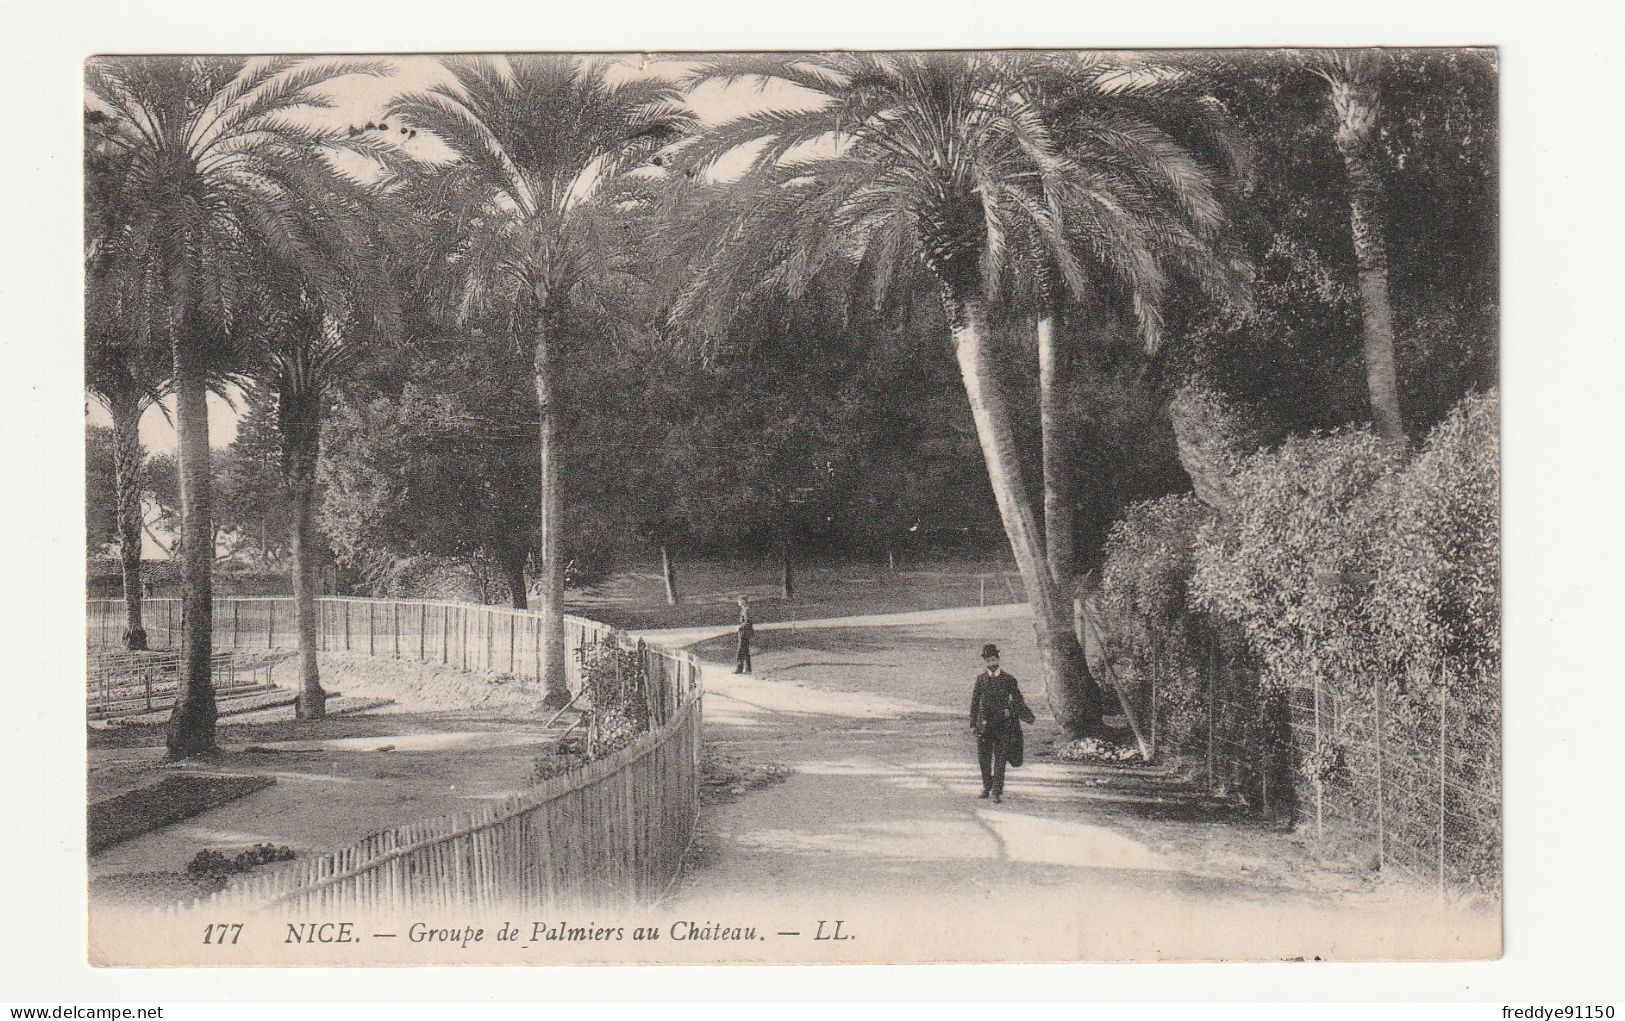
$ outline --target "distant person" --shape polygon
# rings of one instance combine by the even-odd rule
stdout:
[[[747,598],[741,595],[738,599],[739,616],[737,633],[738,641],[735,674],[752,674],[751,641],[753,630]]]
[[[977,736],[977,750],[982,782],[981,799],[991,797],[995,803],[1002,802],[1005,770],[1021,740],[1020,721],[1033,722],[1035,718],[1022,697],[1016,679],[999,668],[999,650],[995,644],[987,643],[982,650],[984,669],[975,676],[970,712],[970,726]]]

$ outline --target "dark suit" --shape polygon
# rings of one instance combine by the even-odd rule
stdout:
[[[970,712],[970,722],[977,735],[978,757],[984,792],[1002,796],[1005,770],[1009,757],[1012,731],[1020,726],[1019,719],[1031,718],[1014,677],[1001,669],[991,675],[984,669],[975,676]]]
[[[751,642],[753,627],[747,613],[742,612],[737,632],[738,641],[736,659],[736,673],[752,673]]]

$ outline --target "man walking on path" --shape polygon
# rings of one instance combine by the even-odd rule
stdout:
[[[1020,721],[1033,722],[1035,717],[1025,703],[1015,678],[999,669],[999,649],[990,642],[981,649],[985,669],[975,676],[970,713],[970,726],[977,736],[978,759],[982,781],[981,799],[991,797],[994,802],[1002,802],[1005,770],[1015,744],[1021,740]]]
[[[739,596],[738,601],[739,610],[738,633],[738,644],[735,674],[752,674],[751,651],[750,646],[753,628],[750,619],[748,601],[745,596]]]

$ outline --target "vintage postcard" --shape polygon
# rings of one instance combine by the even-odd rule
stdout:
[[[1440,48],[259,56],[94,56],[83,65],[89,963],[117,967],[1495,959],[1501,954],[1502,823],[1497,53]]]

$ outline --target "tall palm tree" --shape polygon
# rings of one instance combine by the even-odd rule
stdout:
[[[1387,58],[1380,49],[1314,51],[1304,57],[1305,66],[1327,83],[1335,126],[1334,139],[1348,176],[1351,231],[1361,298],[1363,354],[1369,399],[1377,434],[1392,442],[1404,445],[1407,440],[1398,394],[1394,320],[1388,285],[1388,261],[1382,205],[1382,190],[1376,146],[1380,127],[1379,81]]]
[[[1137,332],[1148,353],[1155,354],[1162,338],[1163,305],[1171,285],[1185,284],[1225,303],[1245,301],[1241,261],[1230,242],[1225,200],[1239,187],[1245,172],[1245,156],[1220,106],[1203,95],[1189,73],[1130,58],[1067,54],[1035,57],[1028,89],[1071,168],[1058,204],[1088,284],[1085,300],[1055,285],[1055,270],[1041,266],[1027,288],[1037,316],[1046,550],[1052,577],[1063,594],[1076,590],[1073,552],[1075,481],[1063,418],[1073,359],[1069,344],[1113,345],[1128,328]]]
[[[697,76],[778,81],[810,97],[803,108],[756,111],[719,125],[682,153],[685,169],[699,174],[728,157],[748,159],[746,186],[686,301],[679,301],[673,312],[703,331],[775,288],[802,289],[832,261],[846,260],[863,287],[883,290],[902,264],[921,261],[937,284],[996,502],[1030,600],[1051,708],[1064,730],[1078,734],[1098,722],[1098,707],[1090,704],[1085,664],[1071,624],[1070,599],[1063,599],[1047,566],[1038,519],[1021,473],[1011,410],[997,371],[1001,356],[989,329],[994,303],[1012,280],[1052,272],[1055,287],[1082,296],[1089,286],[1063,207],[1089,184],[1043,121],[1024,58],[1013,56],[920,54],[816,54],[746,59],[696,72]]]
[[[148,648],[142,613],[142,498],[145,456],[138,431],[141,415],[161,397],[169,378],[165,352],[159,345],[138,343],[137,332],[130,323],[132,296],[118,272],[120,266],[106,243],[124,218],[122,182],[129,161],[123,151],[107,137],[111,129],[106,112],[86,110],[85,203],[86,390],[108,413],[112,421],[115,505],[126,616],[123,644],[132,651]]]
[[[380,153],[383,147],[366,135],[346,139],[300,118],[303,111],[334,105],[316,87],[344,73],[383,74],[382,65],[281,59],[139,57],[92,59],[85,77],[92,103],[112,116],[108,141],[128,163],[121,182],[126,213],[106,241],[137,285],[141,313],[136,319],[142,339],[157,337],[169,350],[175,397],[183,520],[181,529],[184,626],[178,692],[165,738],[170,758],[214,752],[216,708],[210,670],[213,556],[206,393],[208,379],[230,355],[229,333],[244,282],[255,278],[270,238],[298,244],[288,225],[321,213],[309,201],[310,182],[330,172],[322,151],[333,146]]]
[[[101,293],[107,286],[93,267],[87,270],[86,390],[108,413],[112,421],[115,498],[126,621],[121,641],[132,652],[149,648],[143,621],[142,540],[142,497],[145,479],[145,454],[139,433],[139,423],[145,411],[160,399],[167,384],[168,368],[159,349],[132,342],[117,320],[116,314],[102,307],[109,299]]]
[[[398,302],[378,229],[383,197],[336,172],[325,181],[313,181],[307,194],[323,212],[323,217],[289,222],[297,243],[290,246],[286,235],[276,238],[263,260],[260,279],[248,288],[237,319],[244,374],[252,381],[249,397],[273,408],[281,447],[283,483],[290,510],[290,545],[301,673],[296,712],[300,718],[323,718],[327,695],[321,685],[318,662],[318,572],[315,509],[321,426],[325,407],[369,343],[393,337],[400,323]]]
[[[529,348],[537,402],[541,469],[540,553],[541,559],[542,673],[550,704],[569,699],[565,681],[563,513],[558,422],[560,365],[569,330],[581,317],[604,312],[616,285],[632,272],[633,237],[625,213],[627,175],[688,128],[692,120],[675,85],[654,79],[612,81],[613,66],[564,56],[449,59],[452,82],[395,99],[388,115],[442,140],[455,154],[450,164],[420,168],[401,182],[404,192],[439,223],[448,250],[433,253],[433,261],[453,286],[452,304],[465,318],[495,312],[509,316],[519,340]]]

